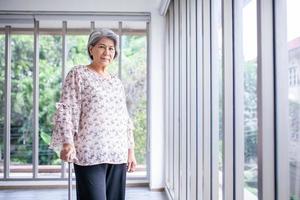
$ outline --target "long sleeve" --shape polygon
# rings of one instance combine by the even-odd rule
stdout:
[[[122,91],[124,103],[126,108],[125,108],[127,116],[127,122],[126,120],[127,130],[127,141],[128,149],[133,149],[135,145],[134,138],[133,129],[134,131],[134,126],[132,121],[129,115],[126,104],[126,98],[124,86],[122,84]]]
[[[61,150],[62,145],[65,143],[74,144],[73,136],[77,134],[79,125],[79,121],[81,108],[81,87],[82,81],[79,74],[75,68],[69,72],[64,82],[62,92],[59,103],[56,104],[56,111],[54,115],[53,122],[54,120],[54,126],[52,136],[52,140],[50,146],[51,149],[57,150]]]
[[[135,144],[134,141],[134,137],[133,133],[134,127],[133,123],[129,116],[128,115],[127,129],[127,133],[128,145],[128,149],[133,149]]]

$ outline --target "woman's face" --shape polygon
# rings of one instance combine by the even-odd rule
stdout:
[[[106,66],[110,64],[113,60],[115,55],[115,48],[113,40],[105,37],[103,38],[97,42],[95,46],[91,46],[89,49],[91,56],[92,54],[93,59],[93,63],[100,65],[105,67]]]

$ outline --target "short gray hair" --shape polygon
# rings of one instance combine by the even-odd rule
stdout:
[[[93,59],[92,55],[91,55],[89,50],[90,46],[95,46],[97,42],[101,40],[101,39],[105,37],[112,40],[114,43],[115,51],[114,60],[117,57],[118,53],[118,44],[119,36],[111,30],[109,29],[103,28],[99,28],[101,29],[97,29],[90,33],[87,45],[87,48],[88,54],[91,60],[93,60]]]

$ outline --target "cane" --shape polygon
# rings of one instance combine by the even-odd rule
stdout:
[[[68,200],[72,200],[72,163],[70,162],[68,162]]]

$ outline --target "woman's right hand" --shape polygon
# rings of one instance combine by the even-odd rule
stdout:
[[[66,143],[62,145],[64,146],[63,147],[60,153],[60,157],[62,161],[63,160],[67,162],[72,162],[72,161],[74,158],[75,153],[75,149],[73,145],[71,144]]]

